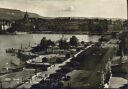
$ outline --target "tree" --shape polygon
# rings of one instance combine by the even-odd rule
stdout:
[[[32,50],[33,52],[46,51],[47,53],[47,49],[56,45],[55,44],[53,41],[45,39],[47,38],[45,37],[43,37],[39,45],[33,48]]]
[[[48,47],[49,47],[48,42],[46,38],[47,37],[43,37],[43,38],[40,43],[40,48],[45,51],[46,51]]]
[[[70,42],[69,42],[71,46],[73,46],[77,47],[79,43],[79,41],[76,36],[72,36],[70,39]]]
[[[83,41],[81,41],[81,44],[84,45],[86,43]]]
[[[42,62],[48,62],[48,58],[44,57],[43,59],[42,57]]]
[[[59,42],[59,48],[62,49],[68,49],[69,47],[69,43],[65,40],[61,39]]]
[[[51,47],[55,46],[55,43],[53,41],[49,40],[47,40],[48,44],[48,46],[53,46]]]
[[[95,28],[93,21],[94,20],[88,19],[87,21],[88,29],[89,33],[93,33]]]
[[[124,29],[123,26],[123,22],[121,20],[117,20],[114,22],[114,26],[113,30],[116,31],[120,31]]]
[[[47,50],[51,45],[51,47],[56,45],[55,44],[53,41],[45,39],[47,38],[45,37],[44,36],[40,43],[40,48],[41,46],[42,50]]]

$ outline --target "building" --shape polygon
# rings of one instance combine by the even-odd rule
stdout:
[[[12,22],[8,20],[0,20],[0,30],[3,30],[1,31],[9,29],[12,25]]]
[[[28,21],[29,20],[29,16],[27,11],[26,11],[24,16],[23,19],[24,21]]]

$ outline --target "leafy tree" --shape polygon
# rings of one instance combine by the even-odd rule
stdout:
[[[84,45],[86,43],[83,41],[81,41],[81,44]]]
[[[87,22],[89,31],[89,33],[93,33],[94,31],[94,27],[95,29],[94,24],[92,20],[88,20]]]
[[[72,36],[70,39],[70,42],[69,42],[71,46],[73,46],[77,47],[79,43],[79,41],[76,36]]]
[[[65,40],[61,39],[59,42],[59,48],[62,49],[68,49],[69,47],[69,43]]]
[[[42,57],[42,62],[48,62],[48,58],[44,57],[43,59]]]
[[[116,31],[120,31],[124,29],[123,26],[123,22],[121,20],[117,20],[114,22],[114,26],[113,30]]]
[[[39,45],[38,45],[32,49],[33,52],[46,51],[47,53],[47,49],[51,47],[50,46],[52,47],[56,45],[55,44],[53,41],[45,39],[47,38],[45,37],[43,37]]]
[[[47,38],[45,37],[44,36],[40,43],[40,47],[45,50],[51,46],[55,46],[55,43],[53,41],[45,39]]]

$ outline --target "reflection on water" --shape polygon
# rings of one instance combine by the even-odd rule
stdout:
[[[24,35],[0,35],[0,63],[1,61],[0,67],[2,66],[7,62],[11,60],[16,60],[14,61],[20,60],[15,57],[13,57],[5,53],[5,50],[9,48],[19,48],[21,47],[21,43],[23,47],[28,47],[30,43],[32,47],[33,46],[40,43],[40,40],[44,37],[48,38],[46,39],[51,39],[52,41],[56,41],[60,39],[61,37],[62,39],[62,34],[28,34]],[[96,42],[97,40],[98,42],[99,36],[95,36],[81,35],[75,35],[79,40],[79,41],[83,41],[87,42],[91,41]],[[65,34],[63,35],[65,39],[69,40],[71,37],[72,36],[74,36],[71,34]]]

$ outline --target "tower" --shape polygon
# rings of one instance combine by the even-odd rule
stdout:
[[[26,11],[24,16],[23,19],[27,21],[29,18],[28,12]]]

